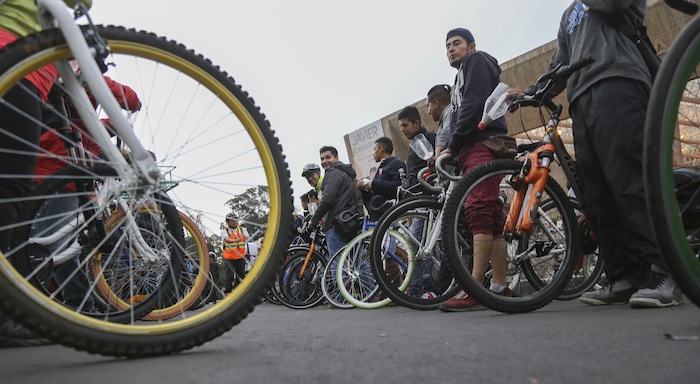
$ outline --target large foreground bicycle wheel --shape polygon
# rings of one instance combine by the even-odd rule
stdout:
[[[680,168],[699,169],[700,165],[700,117],[698,106],[700,95],[700,19],[694,18],[676,38],[666,54],[654,83],[647,112],[644,141],[644,172],[648,207],[655,234],[662,254],[671,274],[686,296],[700,307],[700,247],[698,241],[700,237],[700,186],[697,175],[689,180],[674,180],[674,170]]]
[[[107,76],[133,89],[142,101],[140,111],[128,116],[137,135],[145,147],[153,153],[163,174],[160,188],[150,191],[134,190],[125,185],[117,196],[135,213],[145,203],[166,193],[176,209],[193,217],[198,228],[206,236],[218,235],[220,226],[232,206],[240,207],[237,213],[245,218],[244,207],[236,204],[236,196],[257,194],[262,198],[263,213],[255,222],[267,227],[265,242],[251,270],[233,292],[222,300],[195,313],[185,312],[166,321],[142,322],[135,316],[124,325],[95,319],[65,307],[34,286],[32,281],[23,277],[8,260],[17,252],[12,249],[0,261],[0,308],[40,334],[62,344],[93,353],[116,356],[138,357],[169,354],[197,346],[222,334],[245,318],[260,301],[278,271],[289,240],[292,208],[292,196],[288,170],[278,141],[265,118],[248,94],[225,73],[206,59],[181,45],[148,33],[114,27],[97,26],[97,31],[106,41],[111,52],[107,58]],[[4,97],[10,89],[22,89],[20,82],[25,75],[57,61],[73,59],[58,31],[50,30],[19,40],[0,52],[0,98],[7,108],[15,107]],[[65,157],[53,156],[45,150],[36,148],[48,161],[69,162]],[[113,208],[108,201],[102,211]],[[110,165],[97,158],[97,165]],[[128,158],[129,150],[127,146],[123,151]],[[12,201],[24,205],[26,201]]]
[[[472,234],[474,220],[481,218],[484,213],[471,207],[487,205],[492,206],[491,217],[505,217],[508,205],[514,194],[513,184],[521,172],[523,163],[516,160],[496,160],[478,167],[459,181],[445,203],[442,235],[445,243],[450,268],[462,288],[479,303],[491,309],[507,313],[529,312],[542,307],[556,298],[566,286],[571,277],[578,253],[578,236],[575,216],[568,197],[553,178],[549,178],[542,197],[542,201],[552,200],[547,211],[540,209],[533,219],[534,227],[532,233],[502,238]],[[506,276],[505,284],[514,292],[512,297],[493,293],[489,286],[495,282],[497,270]],[[500,189],[495,191],[505,197],[496,201],[483,202],[483,192],[474,189],[484,185]],[[480,252],[491,255],[491,261],[482,263],[476,255]],[[477,278],[472,275],[472,268],[479,268],[481,272],[476,272]],[[535,289],[530,279],[536,279],[539,285]],[[466,214],[466,229],[463,223]],[[471,201],[475,205],[464,205]]]

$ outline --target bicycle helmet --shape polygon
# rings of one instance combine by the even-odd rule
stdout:
[[[303,167],[302,176],[302,177],[306,177],[307,173],[311,172],[316,171],[320,172],[320,166],[314,163],[309,163]]]
[[[231,212],[226,215],[226,221],[232,220],[239,221],[240,221],[240,219],[235,213]]]

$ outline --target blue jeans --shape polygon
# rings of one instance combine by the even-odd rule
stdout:
[[[65,285],[61,292],[64,304],[75,309],[80,308],[84,311],[92,312],[94,305],[94,300],[91,295],[86,295],[90,286],[89,280],[83,269],[79,267],[78,253],[60,265],[54,265],[53,278],[58,286]],[[48,197],[39,210],[36,221],[32,225],[29,236],[37,236],[44,237],[53,233],[71,221],[76,221],[75,213],[78,209],[78,198],[74,196],[62,196],[55,194]],[[37,248],[37,252],[44,249],[47,254],[59,251],[69,244],[64,244],[67,238],[65,237],[52,244]]]
[[[432,284],[430,284],[432,279],[432,262],[429,260],[421,260],[419,255],[414,256],[414,267],[409,287],[409,294],[412,296],[420,296],[424,293],[432,289]],[[414,254],[419,250],[423,242],[429,240],[423,235],[425,219],[421,218],[414,218],[409,229],[411,233],[421,244],[416,244],[412,243]]]
[[[329,253],[329,257],[331,257],[341,249],[348,243],[341,234],[334,228],[331,228],[325,232],[326,239],[326,243]]]

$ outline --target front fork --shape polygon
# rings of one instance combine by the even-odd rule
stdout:
[[[510,182],[513,186],[515,190],[513,201],[510,207],[504,230],[504,235],[509,236],[531,233],[537,218],[541,201],[548,179],[555,149],[553,144],[546,143],[537,148],[534,152],[529,153],[524,160],[523,169],[519,175],[514,175]]]

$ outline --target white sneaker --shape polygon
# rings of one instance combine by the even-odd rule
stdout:
[[[641,285],[639,290],[631,296],[629,303],[632,308],[659,308],[679,305],[683,300],[683,296],[680,290],[671,276],[665,273],[652,271],[650,277]]]

